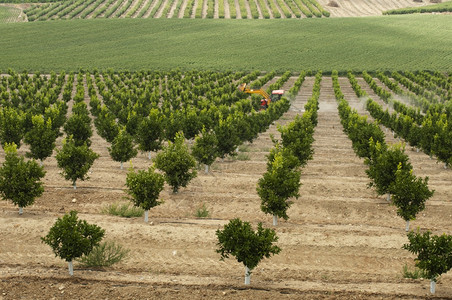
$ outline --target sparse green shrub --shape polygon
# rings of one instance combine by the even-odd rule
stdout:
[[[407,264],[405,264],[402,271],[403,278],[415,279],[419,279],[426,278],[427,275],[424,270],[414,267],[413,269],[409,268]]]
[[[250,158],[249,154],[240,152],[237,156],[237,158],[236,156],[237,160],[242,161],[246,161],[250,160]]]
[[[110,204],[102,209],[102,212],[106,214],[128,218],[135,217],[142,217],[144,213],[144,209],[143,208],[134,206],[130,203],[113,203],[115,204]]]
[[[199,208],[196,210],[195,215],[198,218],[207,218],[209,216],[209,212],[204,202],[203,205]]]
[[[101,243],[97,246],[92,249],[88,254],[84,255],[77,259],[84,267],[109,267],[126,259],[130,251],[130,249],[125,248],[120,244],[114,241],[106,241]]]

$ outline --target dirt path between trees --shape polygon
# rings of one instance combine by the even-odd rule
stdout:
[[[412,266],[414,257],[401,247],[407,240],[404,229],[405,222],[396,215],[395,209],[368,187],[363,161],[354,154],[350,141],[342,131],[330,76],[322,79],[318,125],[315,131],[314,157],[302,171],[300,194],[288,212],[290,219],[286,221],[280,220],[276,230],[282,251],[279,255],[263,260],[253,272],[250,287],[244,287],[244,267],[232,258],[221,262],[217,253],[215,232],[231,219],[238,217],[256,226],[259,221],[266,227],[272,227],[272,217],[262,213],[256,190],[257,181],[265,171],[266,156],[272,146],[270,135],[280,138],[275,124],[247,147],[248,161],[228,160],[214,162],[211,173],[206,174],[201,170],[191,184],[174,195],[167,186],[160,196],[166,202],[150,211],[150,224],[145,224],[142,218],[129,219],[105,215],[100,212],[106,205],[124,201],[124,183],[127,170],[119,170],[119,164],[109,158],[106,142],[94,134],[92,149],[102,156],[94,164],[89,181],[79,182],[76,190],[58,174],[55,158],[51,157],[44,162],[46,171],[44,195],[19,216],[17,208],[7,201],[0,201],[0,299],[190,299],[423,299],[428,296],[428,281],[404,279],[401,274],[404,264]],[[71,210],[77,210],[81,218],[105,228],[107,240],[115,240],[131,250],[129,259],[106,270],[83,269],[75,262],[75,274],[72,279],[67,273],[67,264],[54,256],[49,247],[40,241],[58,217]],[[424,154],[407,149],[416,174],[430,177],[429,186],[437,191],[411,226],[432,230],[435,234],[452,233],[452,208],[450,183],[451,173]],[[311,95],[314,77],[307,77],[291,108],[277,123],[284,125],[303,112],[303,107]],[[452,292],[452,274],[442,275],[438,284],[436,297],[450,299]],[[363,103],[355,96],[347,79],[341,78],[340,83],[347,100],[364,115]],[[150,165],[145,153],[132,160],[135,168],[144,169]],[[211,215],[206,219],[195,218],[194,214],[204,204]],[[397,142],[388,135],[388,143]],[[23,154],[27,149],[23,145],[19,150]],[[376,100],[364,83],[363,87]],[[5,160],[2,150],[0,160]]]

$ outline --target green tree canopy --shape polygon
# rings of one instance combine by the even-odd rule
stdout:
[[[83,181],[89,178],[87,175],[89,170],[94,162],[99,156],[98,154],[93,151],[85,144],[81,146],[76,146],[75,142],[71,136],[70,136],[63,140],[63,146],[61,150],[57,150],[56,158],[58,167],[62,169],[62,174],[66,180],[71,180],[73,184],[74,190],[76,187],[76,181],[79,179]]]
[[[206,173],[208,172],[208,168],[215,160],[219,154],[217,146],[218,144],[218,140],[215,134],[212,130],[209,131],[204,127],[199,135],[195,137],[195,141],[192,148],[192,154],[197,161],[207,166]]]
[[[155,158],[155,166],[164,172],[166,182],[173,188],[173,192],[177,193],[180,187],[186,187],[191,180],[197,176],[196,165],[196,159],[191,155],[187,146],[185,143],[183,132],[176,133],[175,142],[168,141],[168,146],[163,148],[161,152],[159,152]]]
[[[221,255],[221,260],[223,260],[231,255],[235,257],[239,263],[242,262],[246,269],[246,275],[245,284],[249,284],[249,280],[250,270],[253,270],[263,258],[268,258],[272,255],[278,254],[281,250],[278,246],[274,245],[278,240],[278,238],[274,230],[266,228],[263,228],[262,223],[259,223],[256,233],[252,228],[249,222],[244,222],[237,218],[232,220],[224,226],[223,230],[217,230],[216,233],[218,240],[216,252]]]
[[[32,126],[30,130],[25,134],[24,138],[24,142],[30,146],[30,150],[26,155],[31,158],[38,159],[42,162],[46,158],[51,156],[56,145],[56,139],[58,136],[58,132],[54,130],[52,126],[52,122],[50,118],[45,121],[43,116],[39,115],[32,116]]]
[[[108,149],[109,153],[113,160],[121,163],[121,170],[123,167],[123,163],[133,158],[137,155],[138,150],[134,147],[133,138],[123,127],[119,133],[114,139],[111,145]]]
[[[19,207],[19,214],[22,214],[22,208],[27,206],[33,204],[35,199],[43,194],[44,190],[43,183],[41,179],[45,176],[45,172],[42,167],[37,164],[34,160],[25,161],[23,157],[18,155],[16,146],[13,142],[12,144],[5,144],[5,159],[0,170],[0,194],[3,199],[10,200]]]
[[[417,213],[425,209],[425,204],[426,200],[433,196],[434,191],[429,190],[428,185],[428,177],[424,178],[418,178],[413,174],[413,170],[406,170],[402,169],[402,164],[400,163],[395,174],[395,180],[390,184],[389,191],[393,195],[392,202],[397,208],[397,214],[403,218],[407,223],[406,231],[409,231],[409,221],[415,219]]]
[[[432,282],[431,289],[431,293],[435,292],[434,284],[440,275],[449,271],[452,267],[452,236],[450,235],[443,234],[439,236],[431,234],[430,230],[423,233],[410,231],[408,234],[409,243],[403,245],[403,248],[418,256],[415,260],[416,266],[424,271]]]
[[[379,196],[390,192],[389,187],[395,181],[397,168],[408,171],[412,169],[412,166],[407,155],[405,153],[403,144],[396,144],[389,148],[387,148],[386,144],[381,144],[380,142],[376,142],[371,138],[369,142],[370,158],[366,158],[365,162],[369,167],[365,172],[372,181],[369,183],[369,187],[375,187]]]
[[[145,211],[145,222],[148,222],[148,211],[152,208],[163,203],[162,201],[158,201],[160,193],[163,189],[165,180],[163,175],[155,172],[155,168],[152,166],[146,171],[141,170],[136,173],[132,168],[127,175],[126,182],[127,190],[126,192],[130,195],[131,199],[135,206],[143,208]]]
[[[104,236],[105,230],[94,224],[89,224],[84,220],[78,220],[77,212],[72,210],[69,214],[65,214],[62,218],[58,218],[54,225],[50,229],[49,233],[44,237],[40,238],[43,242],[51,247],[55,255],[65,260],[69,263],[69,271],[70,275],[73,275],[72,262],[73,259],[89,254],[93,248],[98,245]]]
[[[257,192],[261,200],[261,208],[264,213],[273,215],[274,217],[273,224],[276,225],[276,217],[281,217],[286,220],[288,219],[287,211],[293,202],[288,200],[292,197],[299,198],[299,192],[301,172],[293,167],[298,164],[298,159],[291,153],[293,152],[279,145],[276,145],[274,150],[271,152],[267,166],[267,172],[263,174],[263,177],[258,180]]]

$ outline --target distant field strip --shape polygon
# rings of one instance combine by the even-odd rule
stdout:
[[[98,18],[199,18],[205,19],[220,18],[243,19],[296,18],[329,17],[330,13],[317,0],[283,0],[226,0],[226,5],[224,0],[134,0],[68,0],[50,4],[34,5],[24,11],[30,21],[39,21],[59,19],[76,19],[81,18],[85,19]],[[228,8],[229,16],[225,15],[225,4]],[[186,11],[182,14],[178,13],[183,6]]]
[[[144,68],[169,69],[245,70],[256,70],[297,71],[301,69],[345,72],[349,70],[402,70],[452,70],[452,24],[450,15],[410,15],[358,18],[321,18],[305,19],[301,22],[294,19],[278,20],[274,19],[244,20],[197,19],[187,20],[175,18],[132,19],[128,18],[77,20],[46,22],[17,23],[12,26],[0,24],[2,35],[0,42],[0,71],[8,68],[47,71],[109,68],[139,70]],[[155,0],[161,2],[150,6],[148,11],[157,12],[156,7],[164,7],[164,0]],[[185,11],[196,12],[188,6]]]
[[[420,7],[411,7],[398,9],[390,10],[383,13],[385,14],[403,14],[424,13],[435,13],[452,12],[452,1],[448,1],[450,2],[438,3],[440,4],[431,5]]]

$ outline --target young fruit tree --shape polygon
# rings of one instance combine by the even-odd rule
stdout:
[[[213,131],[207,131],[204,127],[199,135],[195,137],[195,141],[192,148],[192,154],[198,162],[205,165],[205,172],[207,175],[209,168],[218,156],[219,152],[217,148],[218,141],[216,136]]]
[[[19,111],[14,108],[10,107],[4,107],[0,109],[0,142],[3,148],[6,143],[12,143],[16,144],[17,148],[20,148],[20,144],[24,134],[24,123],[25,117],[23,112]]]
[[[76,104],[75,104],[72,110],[73,113],[63,126],[63,129],[67,136],[72,136],[75,142],[76,146],[81,146],[86,143],[88,147],[92,144],[90,139],[92,136],[91,119],[85,103],[81,102]]]
[[[234,156],[237,154],[236,149],[240,144],[241,142],[238,135],[238,130],[234,121],[233,116],[230,115],[226,118],[220,117],[218,124],[214,127],[214,131],[218,141],[217,147],[219,152],[219,157],[223,158],[227,155]]]
[[[119,127],[116,121],[115,117],[103,104],[101,110],[98,116],[94,121],[95,126],[97,131],[99,135],[107,141],[107,142],[112,143],[114,138],[118,135],[119,131]]]
[[[123,163],[135,157],[138,151],[135,149],[132,136],[128,134],[125,129],[121,129],[118,135],[114,139],[111,145],[108,149],[110,155],[114,161],[120,162],[120,169],[123,170]]]
[[[245,267],[245,283],[246,285],[250,284],[251,272],[264,257],[268,258],[272,255],[277,254],[282,250],[277,246],[273,244],[279,240],[274,230],[262,227],[262,223],[258,224],[257,233],[253,230],[249,222],[243,222],[237,218],[232,220],[224,226],[223,230],[217,230],[216,233],[218,240],[216,252],[221,254],[221,261],[229,257],[229,255],[235,256],[238,262],[242,262]]]
[[[295,168],[299,164],[299,160],[293,155],[291,150],[283,147],[277,143],[271,151],[267,166],[267,172],[263,174],[263,177],[258,180],[257,192],[261,199],[261,209],[264,213],[273,215],[273,225],[277,226],[277,218],[280,217],[286,220],[288,219],[287,211],[292,203],[289,198],[294,197],[299,198],[299,193],[301,172]]]
[[[314,141],[313,135],[314,131],[314,126],[311,121],[311,113],[305,112],[302,117],[296,116],[295,120],[286,126],[279,126],[278,130],[281,134],[281,142],[284,147],[291,149],[294,155],[298,158],[299,162],[299,166],[303,167],[307,164],[308,160],[312,159],[313,154],[313,150],[311,146]]]
[[[392,202],[397,208],[397,214],[403,218],[406,222],[406,231],[409,232],[409,221],[415,219],[417,213],[425,209],[425,201],[433,196],[434,191],[428,189],[428,177],[424,178],[418,178],[413,174],[413,170],[403,170],[400,163],[395,175],[395,181],[390,185],[389,190],[392,195]]]
[[[70,136],[63,140],[63,146],[61,150],[57,149],[56,159],[58,167],[62,169],[62,174],[66,180],[71,180],[73,185],[74,189],[76,189],[76,181],[79,179],[83,181],[90,178],[86,175],[94,162],[99,156],[98,154],[93,151],[85,144],[81,146],[77,146],[71,136]]]
[[[44,120],[43,116],[39,115],[34,115],[36,116],[32,116],[32,128],[25,134],[24,138],[24,142],[29,145],[31,151],[26,153],[26,156],[35,159],[39,159],[42,167],[43,163],[43,160],[51,156],[56,145],[55,142],[58,135],[56,131],[52,127],[52,123],[51,119]]]
[[[197,176],[196,165],[196,159],[191,155],[187,146],[185,143],[185,139],[182,132],[178,132],[175,137],[175,141],[173,142],[168,141],[168,146],[163,148],[164,149],[155,156],[155,167],[163,171],[166,181],[173,189],[173,193],[177,193],[180,187],[186,187],[191,180]]]
[[[89,224],[84,220],[78,220],[77,212],[72,210],[69,214],[65,214],[62,218],[58,218],[54,225],[50,229],[49,233],[44,237],[40,237],[43,242],[51,247],[55,255],[68,262],[69,273],[72,277],[73,273],[73,259],[89,254],[94,247],[98,245],[104,236],[105,230],[94,224]]]
[[[41,180],[45,175],[43,167],[39,166],[37,162],[33,160],[25,161],[23,157],[18,155],[16,146],[13,142],[12,144],[5,144],[4,148],[5,152],[5,160],[0,168],[0,194],[3,199],[10,200],[19,207],[19,214],[22,215],[23,211],[23,207],[33,204],[35,199],[43,194],[44,190],[43,183]]]
[[[155,173],[155,167],[151,167],[146,171],[141,170],[136,173],[132,168],[130,169],[126,179],[126,185],[128,189],[125,191],[131,196],[131,200],[135,206],[143,208],[145,211],[145,216],[144,221],[148,223],[148,218],[149,210],[154,207],[163,203],[162,201],[158,201],[160,192],[163,190],[165,181],[164,176],[158,173]]]
[[[416,267],[423,270],[427,275],[430,280],[430,292],[434,295],[437,280],[440,275],[449,271],[452,267],[452,236],[450,235],[443,234],[439,236],[431,235],[431,231],[427,231],[421,234],[418,229],[416,233],[412,231],[407,234],[410,243],[403,245],[403,249],[405,249],[416,255],[415,263]]]
[[[382,144],[379,142],[374,143],[372,137],[369,142],[370,158],[366,158],[365,161],[369,168],[365,172],[372,181],[367,185],[371,187],[375,186],[378,195],[382,195],[387,194],[387,200],[390,201],[390,192],[389,188],[396,178],[396,172],[400,166],[400,170],[408,171],[412,169],[412,165],[410,164],[408,156],[404,151],[404,147],[400,144],[394,144],[391,148],[387,148],[386,144]]]
[[[164,115],[156,108],[151,109],[148,117],[142,119],[138,126],[135,138],[138,144],[138,149],[144,152],[148,152],[148,158],[151,159],[151,151],[156,151],[160,149],[162,145],[162,141],[164,138],[164,129],[163,125],[164,121]]]

